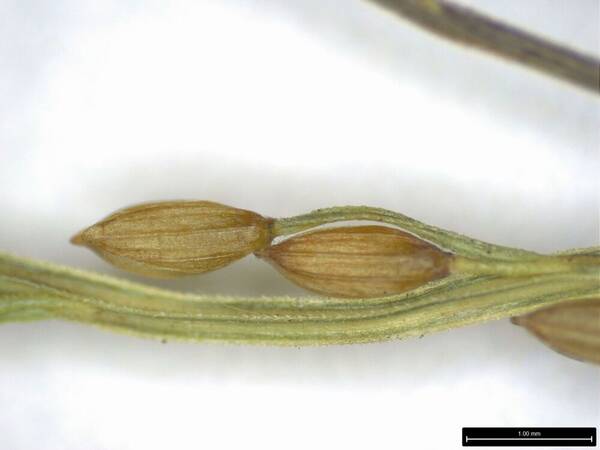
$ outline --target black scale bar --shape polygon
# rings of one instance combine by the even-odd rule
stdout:
[[[597,447],[597,428],[592,428],[574,427],[568,428],[564,427],[498,428],[487,428],[483,427],[473,428],[466,427],[462,429],[462,447],[512,446],[541,446],[550,447],[554,446],[569,447]]]

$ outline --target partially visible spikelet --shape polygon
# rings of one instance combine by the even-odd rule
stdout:
[[[165,201],[137,205],[118,211],[74,236],[70,241],[75,244],[88,246],[106,260],[122,269],[147,276],[165,278],[208,272],[222,267],[270,244],[270,228],[271,220],[253,212],[206,201]]]
[[[556,351],[575,359],[600,364],[600,298],[588,300],[569,301],[547,307],[526,315],[512,318],[512,322],[525,327],[545,344]]]
[[[320,229],[291,237],[278,244],[263,249],[256,254],[270,263],[287,278],[302,287],[324,295],[339,297],[378,297],[400,293],[415,288],[433,280],[447,276],[449,272],[449,263],[452,256],[427,242],[394,228],[383,226],[356,226]]]

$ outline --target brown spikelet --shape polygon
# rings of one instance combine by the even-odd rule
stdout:
[[[420,286],[428,282],[448,275],[451,255],[428,243],[412,235],[391,227],[379,226],[357,226],[323,229],[294,236],[276,245],[268,247],[258,252],[257,256],[265,259],[280,271],[285,277],[302,287],[322,294],[337,297],[377,297],[400,293]]]
[[[131,272],[153,277],[166,278],[213,271],[266,246],[270,241],[270,220],[250,211],[239,209],[208,201],[165,201],[137,205],[118,211],[74,236],[70,241],[75,244],[88,246],[103,258],[116,266]]]
[[[600,298],[588,300],[569,301],[545,308],[526,315],[512,318],[512,322],[525,328],[536,336],[546,345],[558,352],[574,359],[600,364]]]

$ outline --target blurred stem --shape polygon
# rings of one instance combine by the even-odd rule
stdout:
[[[463,44],[475,47],[567,81],[598,94],[600,93],[600,61],[596,58],[548,41],[527,32],[495,20],[464,7],[441,0],[370,0],[373,2],[423,28],[441,36]]]

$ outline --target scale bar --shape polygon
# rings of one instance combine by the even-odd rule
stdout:
[[[516,440],[562,440],[589,441],[593,441],[593,437],[585,438],[528,438],[524,438],[526,437],[520,438],[473,438],[465,437],[466,441],[491,440],[489,441]]]
[[[485,428],[481,427],[470,428],[466,427],[462,429],[462,446],[484,447],[489,446],[502,447],[500,446],[511,447],[519,446],[528,447],[551,447],[555,446],[566,447],[596,447],[597,428],[557,427],[553,428],[547,427],[493,428]]]

